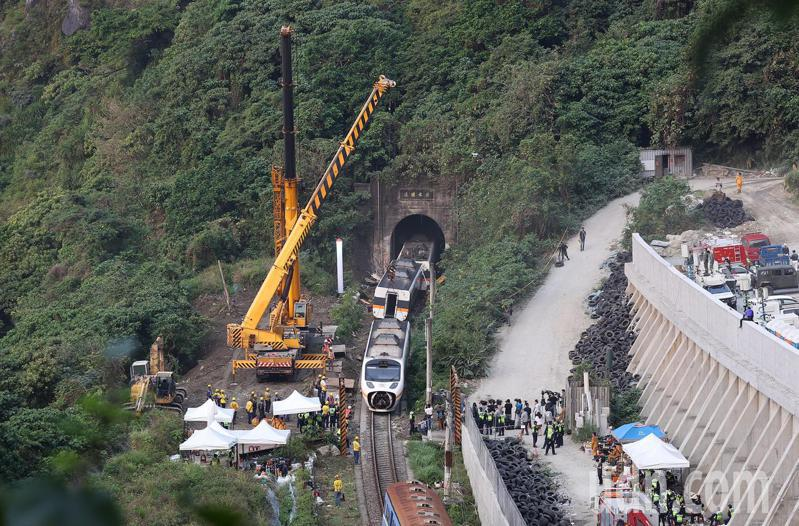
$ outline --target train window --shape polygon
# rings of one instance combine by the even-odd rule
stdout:
[[[377,364],[373,365],[371,364],[375,361],[369,363],[366,368],[365,375],[365,379],[368,381],[381,382],[395,382],[400,380],[401,371],[400,366],[397,362],[381,360]]]

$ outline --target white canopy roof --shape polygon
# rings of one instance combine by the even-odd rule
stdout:
[[[638,441],[623,445],[623,450],[628,454],[635,465],[640,469],[669,469],[688,468],[690,464],[677,448],[664,442],[653,434],[649,434],[644,438]]]
[[[206,428],[196,431],[184,442],[180,444],[179,449],[183,451],[200,450],[204,451],[213,450],[222,450],[229,449],[236,444],[236,438],[226,432],[224,434],[220,432],[212,426],[216,426],[225,431],[218,423],[214,422]]]
[[[240,445],[281,445],[286,444],[291,430],[279,430],[272,427],[264,418],[256,427],[249,430],[233,431],[235,434]]]
[[[298,414],[299,413],[321,411],[321,404],[318,398],[312,397],[305,397],[295,390],[289,397],[283,400],[273,402],[272,406],[274,415]]]
[[[213,400],[207,399],[205,403],[198,407],[194,408],[188,408],[184,416],[184,421],[189,422],[214,422],[231,423],[235,412],[233,409],[223,408],[216,405]]]

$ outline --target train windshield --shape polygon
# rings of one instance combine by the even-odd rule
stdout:
[[[372,362],[366,365],[365,378],[367,381],[382,382],[396,382],[400,380],[401,371],[399,363],[393,361],[383,360]]]

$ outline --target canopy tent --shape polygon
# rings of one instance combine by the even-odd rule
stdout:
[[[291,430],[278,430],[273,427],[264,419],[255,427],[248,430],[234,431],[239,445],[282,445],[286,444]]]
[[[613,436],[622,443],[633,442],[640,440],[651,434],[656,436],[661,439],[665,437],[665,434],[658,425],[647,425],[635,422],[620,426],[612,431]]]
[[[295,390],[292,394],[284,400],[276,401],[272,403],[273,415],[282,415],[321,411],[321,404],[318,398],[312,397],[305,397]]]
[[[688,468],[690,464],[677,448],[664,442],[654,434],[650,434],[639,441],[623,445],[623,449],[630,457],[632,461],[638,469],[671,469]]]
[[[219,424],[214,422],[206,428],[196,431],[185,441],[179,445],[180,451],[186,451],[199,450],[203,451],[231,449],[236,443],[236,438],[228,433],[223,434],[211,426],[217,426],[224,431]]]
[[[194,408],[188,408],[184,416],[184,421],[189,422],[214,422],[231,423],[235,412],[233,409],[223,408],[216,405],[213,400],[207,399],[205,403],[198,407]]]

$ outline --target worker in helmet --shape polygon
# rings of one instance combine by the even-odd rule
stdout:
[[[320,373],[315,380],[314,385],[314,389],[315,387],[317,397],[321,399],[321,395],[322,391],[321,386],[322,380],[322,376]]]
[[[252,421],[255,415],[255,410],[254,405],[251,399],[248,399],[245,405],[245,410],[247,414],[247,419],[248,423]]]
[[[358,434],[356,435],[352,443],[354,462],[357,466],[360,462],[360,454],[361,448]]]
[[[207,397],[208,399],[212,399],[213,393],[212,385],[208,383],[207,388]]]
[[[232,426],[235,426],[236,420],[237,412],[239,408],[239,405],[235,396],[231,398],[230,409],[234,410],[232,421]]]
[[[262,420],[265,416],[265,407],[264,396],[260,396],[257,405],[257,411],[259,419]]]
[[[271,412],[271,404],[272,396],[271,392],[269,388],[266,388],[264,392],[265,412],[266,416],[267,415]]]
[[[226,396],[223,390],[220,394],[219,405],[222,408],[226,408],[227,402]]]
[[[323,374],[321,377],[320,384],[320,391],[319,395],[320,403],[324,403],[327,396],[327,390],[328,386],[327,385],[326,378]]]

